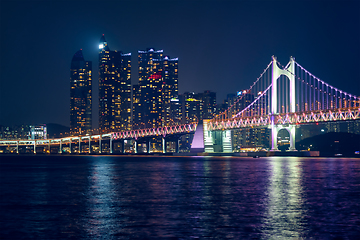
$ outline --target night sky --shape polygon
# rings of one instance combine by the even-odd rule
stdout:
[[[296,61],[316,76],[328,83],[345,91],[360,96],[360,1],[183,1],[12,1],[1,0],[0,5],[1,49],[0,62],[0,125],[55,123],[69,126],[70,62],[76,51],[82,48],[85,59],[93,62],[93,127],[98,127],[98,48],[100,36],[104,34],[111,50],[118,50],[132,53],[132,84],[137,84],[137,51],[151,47],[164,50],[165,55],[179,58],[179,92],[191,91],[198,92],[209,90],[217,92],[217,102],[222,102],[226,94],[249,88],[271,60],[273,54],[285,66],[291,56],[295,56]]]

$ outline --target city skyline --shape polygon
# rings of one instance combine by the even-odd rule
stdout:
[[[202,1],[168,2],[157,1],[149,3],[138,1],[138,9],[131,2],[120,3],[107,11],[114,13],[118,8],[123,17],[115,17],[109,14],[109,26],[104,27],[84,17],[95,14],[95,6],[101,2],[92,1],[83,9],[79,8],[82,2],[75,2],[73,10],[67,9],[68,3],[61,1],[53,3],[26,1],[17,1],[13,2],[1,1],[1,40],[4,50],[1,58],[0,125],[54,123],[69,126],[69,63],[74,52],[83,49],[85,59],[93,62],[97,67],[98,41],[100,35],[104,33],[113,49],[120,49],[132,53],[132,86],[138,82],[136,54],[138,50],[152,47],[165,50],[168,55],[179,57],[179,94],[188,91],[201,92],[209,90],[217,93],[218,104],[222,102],[226,95],[246,88],[255,80],[270,61],[272,55],[277,56],[279,61],[284,64],[293,56],[316,76],[332,85],[352,94],[360,95],[359,79],[360,75],[356,70],[360,63],[358,56],[360,38],[359,3],[355,1],[346,1],[344,5],[339,1],[324,3],[323,1],[290,3],[285,7],[282,1],[270,3],[264,2],[260,5],[245,1],[237,3],[231,1],[206,3]],[[93,106],[98,106],[98,69],[93,66]],[[148,27],[159,22],[166,22],[157,29]],[[93,108],[93,123],[97,123],[98,116]],[[76,32],[82,23],[84,28],[81,34]],[[270,18],[274,21],[274,26],[262,27],[270,23]],[[119,32],[115,24],[122,26],[124,30]],[[99,13],[96,19],[104,17],[104,13]],[[145,22],[150,16],[153,22]],[[279,10],[271,13],[277,6]],[[105,2],[110,5],[115,3]],[[135,19],[138,14],[140,19]]]

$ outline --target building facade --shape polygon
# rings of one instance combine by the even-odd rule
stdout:
[[[129,130],[131,129],[131,53],[124,54],[119,51],[111,51],[103,34],[100,40],[99,49],[99,128],[101,132]]]
[[[85,61],[81,49],[75,53],[72,59],[71,63],[70,74],[70,130],[71,134],[87,134],[91,132],[92,126],[92,61]]]
[[[152,48],[149,48],[144,51],[138,51],[138,70],[139,84],[133,86],[133,129],[148,128],[153,128],[172,125],[178,118],[178,116],[174,116],[173,106],[177,104],[172,104],[172,100],[177,99],[178,95],[178,59],[176,58],[171,59],[167,56],[163,56],[163,50],[156,50]]]
[[[207,90],[203,93],[199,93],[198,95],[198,99],[202,102],[202,113],[201,120],[206,119],[211,119],[216,115],[217,111],[216,97],[216,93]]]

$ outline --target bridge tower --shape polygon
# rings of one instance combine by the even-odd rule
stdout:
[[[295,144],[295,125],[283,126],[278,126],[274,124],[275,115],[279,113],[279,109],[277,109],[278,105],[277,103],[278,97],[278,90],[277,86],[278,78],[282,75],[286,76],[290,82],[289,86],[290,96],[289,103],[290,101],[290,112],[295,112],[296,101],[295,94],[295,58],[291,57],[287,68],[283,69],[278,67],[276,57],[272,56],[272,84],[271,107],[271,122],[272,142],[272,146],[271,150],[274,151],[278,150],[277,145],[277,137],[278,133],[281,129],[285,129],[289,132],[290,138],[290,146],[289,150],[296,151]]]

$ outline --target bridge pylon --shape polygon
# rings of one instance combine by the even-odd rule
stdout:
[[[233,152],[232,147],[231,130],[225,130],[214,132],[208,129],[208,124],[210,120],[204,118],[203,123],[203,127],[202,132],[203,130],[204,148],[204,152],[208,153],[219,152],[229,153]],[[220,143],[219,145],[215,145],[214,142],[218,140]]]
[[[290,138],[290,150],[296,150],[295,145],[295,125],[290,125],[286,127],[280,126],[275,125],[275,115],[279,114],[278,103],[277,105],[278,97],[278,88],[277,86],[278,80],[281,75],[285,75],[289,80],[290,84],[289,83],[290,99],[289,98],[290,106],[290,112],[295,112],[296,101],[295,88],[295,59],[291,56],[287,68],[283,69],[278,67],[276,57],[272,56],[272,84],[271,107],[271,124],[272,144],[271,151],[278,151],[277,142],[277,137],[278,133],[281,129],[285,129],[289,132]]]

